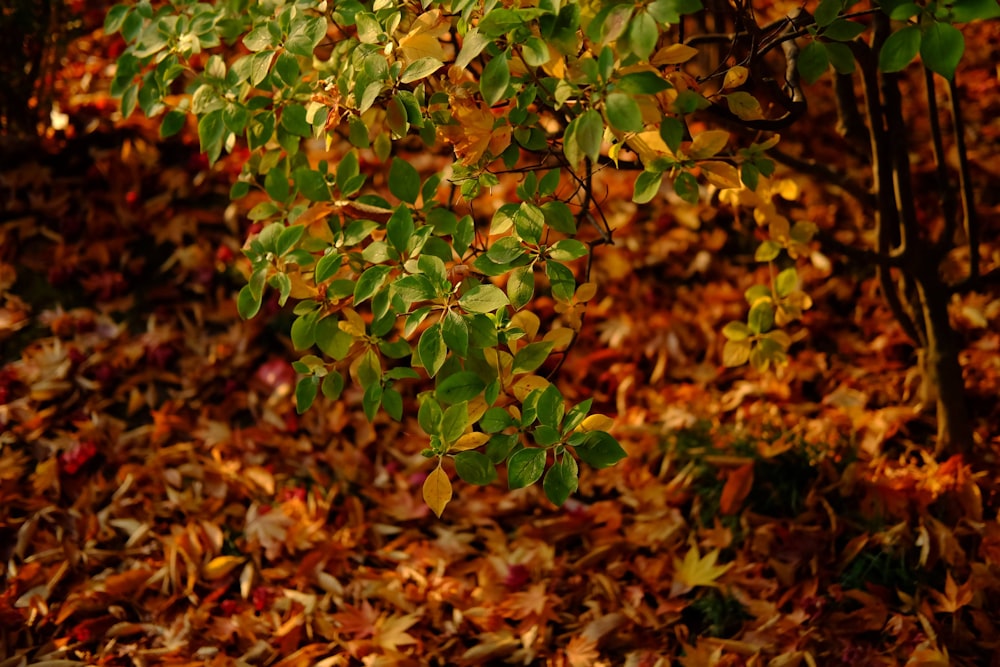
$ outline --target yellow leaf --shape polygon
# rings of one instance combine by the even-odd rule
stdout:
[[[750,339],[744,339],[742,340],[730,340],[725,343],[723,350],[723,364],[727,367],[734,367],[743,365],[749,360],[752,343]]]
[[[399,40],[399,47],[407,63],[426,57],[431,57],[444,62],[448,58],[438,38],[448,31],[449,25],[448,21],[441,21],[441,11],[436,9],[420,15],[414,22],[409,32]]]
[[[763,112],[759,101],[749,93],[741,91],[737,91],[726,95],[727,104],[731,112],[743,120],[757,120],[763,118]]]
[[[245,561],[244,557],[230,556],[220,556],[213,559],[202,567],[202,574],[206,580],[215,580],[223,577],[231,572]]]
[[[682,561],[674,557],[675,579],[674,586],[671,590],[671,595],[682,594],[698,586],[715,586],[718,578],[731,568],[732,564],[716,565],[720,550],[716,549],[708,553],[702,558],[696,545],[692,545]],[[683,589],[678,593],[674,591],[678,589]]]
[[[699,166],[702,172],[710,183],[722,189],[739,188],[741,185],[739,174],[735,167],[725,162],[719,161],[702,162]]]
[[[614,420],[607,416],[600,414],[592,414],[585,418],[578,428],[578,430],[583,432],[598,431],[607,431],[614,425]]]
[[[366,334],[366,326],[364,321],[357,312],[350,308],[344,308],[341,312],[347,320],[341,320],[338,324],[339,328],[350,335],[355,338],[363,338]]]
[[[575,296],[575,299],[579,302],[583,303],[591,300],[597,294],[597,284],[594,282],[586,282],[578,286]]]
[[[747,81],[749,71],[746,67],[737,65],[729,69],[726,74],[723,85],[723,89],[735,88],[740,86]]]
[[[569,328],[559,328],[549,332],[544,336],[542,340],[548,342],[552,342],[554,351],[564,350],[572,343],[575,334],[573,329]]]
[[[432,472],[428,476],[425,480],[422,489],[422,493],[424,501],[435,514],[440,518],[443,511],[452,498],[452,486],[450,480],[447,475],[443,470],[439,462],[438,467]]]
[[[657,158],[663,156],[676,157],[660,136],[659,131],[647,131],[638,133],[629,137],[627,143],[631,149],[635,151],[640,157],[644,164],[648,164]]]
[[[462,435],[451,447],[449,451],[458,452],[475,449],[485,444],[489,441],[490,435],[478,432],[471,432]]]
[[[532,312],[527,310],[520,310],[511,319],[511,325],[523,329],[526,333],[526,341],[533,341],[537,335],[540,325],[540,318]]]
[[[729,141],[730,135],[728,131],[722,130],[708,130],[700,133],[694,137],[689,152],[690,156],[696,159],[702,159],[712,157],[724,148]]]
[[[546,389],[550,384],[546,379],[536,375],[526,375],[517,381],[512,388],[514,395],[518,400],[523,402],[527,396],[532,391],[536,389]]]
[[[692,47],[682,44],[674,44],[659,50],[651,59],[650,63],[655,66],[670,65],[680,64],[686,62],[698,54],[698,50]]]
[[[486,403],[485,398],[481,395],[479,395],[468,402],[468,413],[469,423],[474,423],[478,421],[490,406]]]

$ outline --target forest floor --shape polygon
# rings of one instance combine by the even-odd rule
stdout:
[[[245,278],[241,248],[250,225],[227,195],[240,155],[209,167],[188,135],[163,143],[147,120],[121,121],[106,93],[109,44],[98,29],[73,41],[56,92],[70,125],[49,135],[45,149],[0,167],[0,539],[0,665],[483,665],[820,665],[1000,665],[1000,433],[1000,295],[972,294],[953,306],[979,442],[972,455],[933,458],[933,418],[918,408],[913,350],[882,302],[870,274],[816,252],[803,273],[813,299],[787,367],[766,372],[722,367],[720,328],[744,315],[743,290],[754,282],[753,239],[720,210],[674,201],[636,208],[627,179],[608,174],[605,205],[617,242],[598,250],[592,275],[601,290],[587,310],[583,333],[555,380],[571,402],[592,396],[596,409],[615,416],[614,432],[630,456],[612,469],[582,472],[579,492],[558,509],[538,490],[456,484],[457,497],[439,520],[424,506],[419,488],[430,467],[415,419],[366,421],[356,391],[296,415],[288,313],[271,302],[264,317],[242,322],[233,301]],[[962,80],[968,94],[988,269],[1000,259],[996,163],[1000,93],[991,54],[1000,30],[985,27]],[[834,228],[858,212],[804,178],[789,178],[801,192],[797,214]],[[796,137],[803,154],[825,160],[822,130]]]

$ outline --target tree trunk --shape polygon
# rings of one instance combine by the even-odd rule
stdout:
[[[926,332],[926,347],[921,350],[922,397],[927,405],[935,402],[938,434],[935,452],[939,457],[970,452],[973,445],[973,431],[965,399],[965,387],[955,332],[950,323],[948,308],[948,293],[939,277],[936,275],[927,280],[919,279],[917,283],[920,299],[923,304],[923,316]]]

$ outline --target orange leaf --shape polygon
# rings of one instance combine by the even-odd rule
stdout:
[[[732,514],[739,510],[741,505],[752,488],[754,479],[754,463],[747,463],[729,473],[721,494],[719,510],[724,514]]]

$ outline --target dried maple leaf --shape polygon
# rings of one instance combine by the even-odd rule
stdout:
[[[696,545],[692,545],[682,560],[674,558],[675,578],[671,587],[670,596],[675,597],[686,593],[699,586],[716,586],[716,580],[732,567],[732,563],[724,565],[716,565],[720,550],[716,549],[709,552],[702,558]]]
[[[961,586],[957,585],[949,571],[946,576],[945,588],[944,593],[931,589],[930,593],[935,601],[935,610],[944,613],[955,613],[970,603],[973,598],[972,584],[971,579]]]
[[[416,639],[406,631],[422,619],[422,613],[413,613],[402,616],[387,618],[377,624],[373,640],[376,645],[387,651],[397,651],[400,646],[418,643]]]

